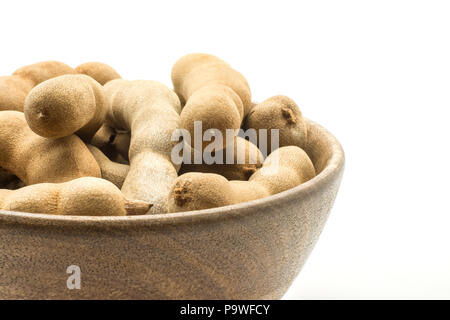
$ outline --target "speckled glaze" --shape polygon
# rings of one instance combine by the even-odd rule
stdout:
[[[0,299],[277,299],[281,298],[300,271],[320,235],[336,196],[344,166],[344,154],[338,141],[322,127],[309,121],[307,151],[319,173],[315,178],[293,189],[262,199],[230,206],[206,210],[180,213],[125,217],[79,217],[57,216],[0,211]],[[78,265],[81,269],[81,289],[69,290],[65,284],[70,275],[65,272],[69,265]]]

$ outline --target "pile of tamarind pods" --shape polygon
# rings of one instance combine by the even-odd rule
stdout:
[[[296,103],[286,96],[274,96],[260,103],[252,103],[250,88],[244,76],[222,60],[212,55],[196,53],[187,55],[178,60],[172,68],[173,89],[152,80],[125,80],[110,66],[97,62],[89,62],[74,68],[57,61],[42,62],[20,68],[11,75],[0,77],[0,210],[59,215],[113,216],[156,214],[206,209],[249,201],[282,192],[312,179],[316,174],[313,164],[303,148],[307,138],[307,125]],[[195,137],[197,122],[202,123],[201,136],[213,129],[227,136],[209,152],[217,157],[235,160],[227,163],[205,163],[200,155],[201,162],[175,162],[173,152],[180,141],[172,137],[179,129]],[[239,135],[239,130],[268,130],[266,145],[271,145],[271,131],[277,129],[278,149],[262,152],[261,146]],[[189,156],[204,152],[212,146],[204,141],[197,145],[190,141],[181,141]],[[231,128],[235,134],[230,137],[227,133]]]

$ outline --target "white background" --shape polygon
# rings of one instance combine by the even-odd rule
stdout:
[[[285,299],[450,298],[450,235],[449,184],[450,46],[450,3],[446,1],[238,1],[119,1],[0,1],[0,74],[8,75],[22,65],[50,59],[60,60],[74,66],[86,61],[99,60],[110,64],[125,77],[158,80],[170,86],[170,67],[182,55],[192,52],[205,52],[218,55],[244,74],[250,82],[255,102],[277,94],[285,94],[296,100],[304,114],[329,129],[341,142],[346,153],[346,170],[338,197],[322,236],[300,275],[286,295]]]

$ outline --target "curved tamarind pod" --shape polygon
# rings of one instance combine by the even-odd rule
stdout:
[[[206,131],[210,129],[217,130],[220,132],[223,138],[223,148],[230,142],[225,139],[228,129],[239,129],[243,118],[243,108],[241,100],[235,92],[228,87],[221,85],[204,86],[192,94],[183,109],[180,116],[181,120],[180,127],[188,131],[193,142],[196,133],[195,129],[196,123],[201,123],[202,129],[200,133],[203,136]],[[202,151],[210,142],[202,139]],[[191,144],[192,147],[198,147]]]
[[[94,158],[80,138],[74,135],[69,136],[59,139],[46,139],[34,133],[28,126],[23,113],[15,111],[0,111],[0,166],[14,174],[27,185],[48,182],[52,182],[56,183],[69,181],[78,178],[88,176],[97,177],[101,176],[100,169]]]
[[[184,174],[178,177],[170,193],[168,204],[169,212],[175,212],[197,210],[205,209],[229,205],[258,199],[284,191],[294,187],[311,179],[315,176],[315,170],[313,165],[307,154],[300,148],[293,146],[289,146],[279,148],[270,154],[264,162],[262,167],[253,174],[248,181],[240,181],[236,180],[230,181],[218,174],[193,172]]]
[[[201,87],[213,85],[223,85],[229,87],[238,94],[243,104],[244,110],[244,114],[248,113],[248,110],[251,106],[251,92],[247,81],[244,76],[229,66],[226,62],[215,56],[209,54],[199,53],[194,53],[183,56],[175,63],[172,69],[172,81],[174,85],[174,89],[186,102],[191,95]]]
[[[94,79],[102,85],[104,85],[108,82],[112,80],[121,78],[121,76],[110,66],[106,64],[99,62],[89,62],[78,65],[75,69],[78,73],[88,75]]]
[[[127,200],[116,186],[110,182],[102,179],[90,177],[85,177],[62,183],[43,183],[25,187],[14,191],[10,190],[0,190],[0,209],[4,210],[59,215],[92,216],[120,216],[141,214],[145,214],[151,206],[147,203],[142,201]]]
[[[239,73],[222,60],[214,56],[206,54],[190,54],[183,57],[176,62],[172,69],[172,81],[176,92],[182,101],[186,101],[181,114],[181,128],[188,130],[191,136],[194,137],[194,123],[199,120],[202,124],[202,134],[209,129],[215,129],[219,130],[222,136],[226,136],[226,129],[239,129],[242,121],[251,108],[251,93],[246,79]],[[228,141],[224,140],[224,147]],[[204,143],[202,147],[206,147]]]
[[[117,129],[131,131],[131,138],[129,151],[130,169],[122,188],[122,192],[129,198],[143,200],[153,204],[150,213],[162,213],[167,212],[167,198],[171,187],[176,178],[179,167],[174,165],[171,160],[171,152],[177,142],[170,139],[179,126],[179,113],[181,108],[179,100],[176,94],[161,83],[143,80],[131,81],[117,79],[107,83],[104,88],[111,102],[110,109],[107,116],[107,124]]]
[[[109,103],[103,91],[103,87],[96,81],[90,77],[85,75],[63,75],[43,82],[32,89],[25,100],[24,113],[28,124],[35,133],[47,138],[59,138],[68,136],[75,133],[87,143],[101,127],[105,118]]]
[[[279,130],[279,146],[296,146],[302,148],[305,146],[307,138],[307,125],[297,104],[291,99],[285,96],[279,95],[270,98],[254,106],[247,116],[244,124],[244,128],[247,129],[251,128],[257,130],[264,129],[268,130],[267,139],[267,146],[271,146],[271,130],[275,129]]]
[[[69,66],[63,63],[56,61],[45,61],[22,67],[15,71],[13,75],[0,77],[0,111],[5,110],[10,110],[23,111],[25,100],[27,95],[32,88],[42,82],[51,78],[66,74],[76,74],[77,72]]]
[[[181,89],[183,85],[185,77],[190,73],[192,69],[201,65],[213,63],[222,63],[228,65],[225,61],[222,60],[217,57],[210,54],[198,53],[194,53],[192,54],[188,54],[179,59],[174,65],[172,69],[172,81],[174,86],[174,90],[177,94],[182,91]],[[180,98],[182,104],[185,104],[184,94]]]

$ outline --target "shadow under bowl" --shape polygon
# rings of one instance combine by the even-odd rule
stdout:
[[[320,235],[337,194],[344,167],[344,154],[339,142],[321,126],[309,121],[307,151],[319,174],[310,181],[279,194],[249,202],[212,209],[180,213],[125,217],[75,217],[0,211],[0,299],[278,299],[282,297],[300,271]],[[68,289],[75,275],[68,266],[80,267],[80,289]]]

